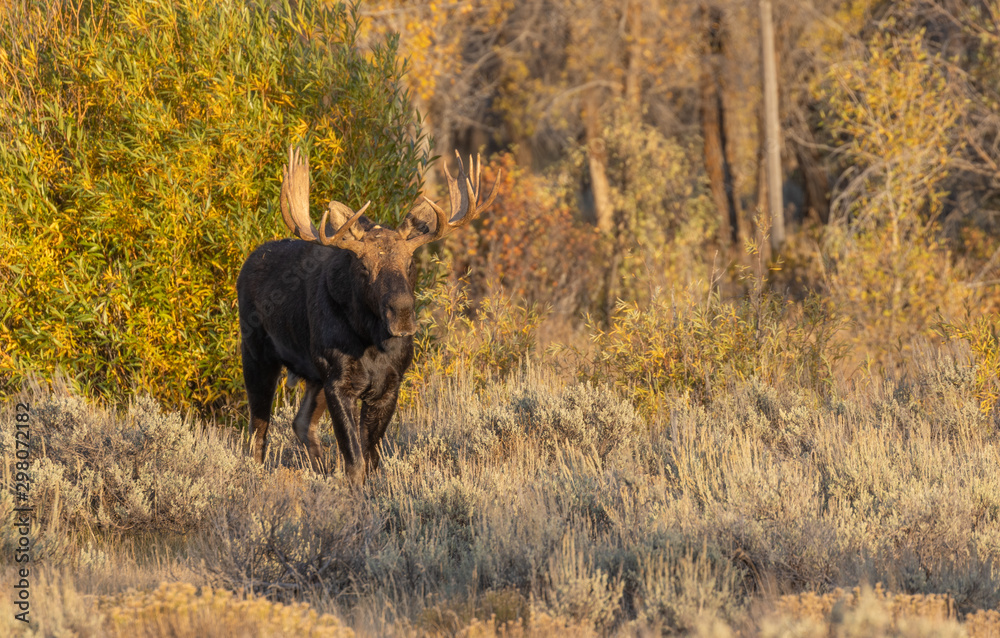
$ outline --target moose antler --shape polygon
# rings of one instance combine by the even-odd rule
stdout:
[[[369,201],[356,212],[347,206],[337,201],[331,201],[321,221],[320,232],[320,242],[326,245],[340,245],[344,247],[349,247],[361,243],[354,240],[346,238],[346,234],[363,215],[371,202]],[[332,237],[328,236],[326,232],[328,219],[331,212],[338,218],[345,220]]]
[[[318,234],[309,217],[309,174],[308,157],[303,158],[299,150],[289,145],[289,161],[283,169],[283,179],[280,197],[280,206],[283,219],[290,230],[302,239],[308,241],[317,241]]]
[[[362,242],[346,237],[347,233],[362,216],[369,205],[370,201],[356,212],[340,202],[331,201],[322,219],[319,232],[312,223],[309,214],[309,171],[308,156],[304,157],[299,149],[289,146],[289,155],[288,164],[284,167],[280,201],[280,206],[283,219],[289,229],[300,238],[307,241],[357,250]],[[335,218],[343,221],[332,237],[327,234],[327,224],[331,211]]]
[[[448,183],[451,213],[450,219],[441,207],[426,197],[422,197],[435,212],[437,220],[435,231],[426,233],[408,240],[414,248],[439,239],[474,220],[493,203],[497,195],[500,175],[498,171],[496,180],[485,202],[478,204],[481,182],[481,160],[478,154],[474,161],[470,154],[470,167],[471,177],[466,172],[459,153],[455,151],[459,166],[458,178],[453,178],[445,164],[444,168]]]

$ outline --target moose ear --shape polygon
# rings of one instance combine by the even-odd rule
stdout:
[[[332,236],[338,230],[354,216],[355,212],[347,206],[337,201],[331,201],[328,206],[327,228],[324,229],[328,236]],[[357,240],[363,239],[365,233],[373,227],[374,223],[363,214],[350,228],[349,231],[352,237]]]
[[[435,213],[432,208],[426,201],[422,201],[411,210],[397,228],[403,239],[411,239],[418,236],[434,232],[436,226],[437,220]]]

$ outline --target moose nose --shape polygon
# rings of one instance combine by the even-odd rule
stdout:
[[[387,304],[386,313],[386,321],[389,332],[392,336],[398,336],[402,337],[411,336],[416,333],[416,326],[414,318],[414,310],[412,301],[404,299]]]

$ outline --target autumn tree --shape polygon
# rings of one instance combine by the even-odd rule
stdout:
[[[995,308],[1000,304],[1000,243],[995,239],[997,212],[1000,208],[1000,185],[996,179],[1000,168],[1000,5],[969,0],[907,0],[896,3],[883,3],[870,29],[878,27],[897,38],[919,37],[919,42],[947,82],[949,94],[958,118],[947,141],[947,168],[935,184],[943,192],[939,220],[942,240],[968,263],[970,271],[966,287],[976,292],[980,305]]]
[[[923,31],[900,37],[879,33],[871,37],[862,56],[831,67],[825,91],[824,127],[837,144],[835,154],[840,161],[841,173],[831,206],[831,217],[837,224],[826,234],[826,249],[832,261],[829,279],[832,293],[841,299],[844,308],[857,319],[861,338],[872,348],[901,340],[905,346],[911,335],[927,330],[936,317],[958,309],[965,292],[953,287],[949,256],[939,246],[939,223],[947,193],[945,182],[962,142],[956,128],[966,106],[951,84],[942,58],[926,50]]]
[[[417,171],[426,158],[418,149],[421,134],[401,86],[394,39],[390,38],[363,54],[356,41],[360,18],[353,7],[310,2],[287,5],[248,5],[237,0],[197,0],[157,3],[129,0],[89,3],[16,1],[0,5],[0,308],[0,392],[13,392],[30,374],[51,378],[60,371],[94,394],[117,400],[140,388],[171,405],[214,410],[243,400],[234,283],[244,258],[257,244],[288,233],[275,210],[288,142],[306,146],[313,163],[314,192],[358,206],[372,199],[369,216],[395,224],[421,190]]]
[[[460,146],[471,152],[498,135],[498,124],[490,114],[490,105],[499,88],[498,69],[504,50],[498,43],[501,37],[500,25],[505,24],[513,4],[506,0],[473,0],[469,2],[440,4],[411,0],[379,0],[365,5],[363,14],[366,19],[361,38],[362,45],[376,45],[387,37],[398,36],[406,57],[399,60],[400,65],[406,64],[407,72],[403,78],[411,96],[414,114],[434,136],[426,140],[449,160],[453,149]],[[425,173],[428,190],[433,192],[439,183],[437,170],[430,170]]]

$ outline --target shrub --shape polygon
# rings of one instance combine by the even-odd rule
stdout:
[[[519,374],[499,392],[491,392],[478,403],[472,414],[475,430],[495,435],[498,441],[509,444],[513,437],[530,437],[539,441],[541,448],[550,453],[557,447],[566,445],[594,451],[603,459],[617,450],[627,451],[646,426],[645,422],[628,402],[620,398],[614,390],[605,385],[593,385],[588,382],[567,385],[557,389],[549,388],[529,381],[531,375]]]
[[[585,284],[592,291],[593,301],[601,304],[599,311],[606,317],[611,314],[617,299],[646,304],[657,289],[666,288],[678,282],[688,283],[707,276],[712,259],[707,247],[716,233],[718,223],[712,205],[701,151],[695,139],[669,135],[647,121],[646,115],[619,101],[604,107],[599,138],[607,159],[606,168],[614,227],[609,237],[604,237]],[[580,181],[586,179],[590,150],[583,144],[573,143],[560,167],[562,179],[570,182],[569,196],[576,199]],[[561,244],[553,242],[550,246],[560,246],[553,254],[567,260],[574,250],[562,250]],[[571,201],[571,206],[580,209],[582,202]]]
[[[319,614],[303,602],[287,605],[208,587],[198,588],[186,582],[165,582],[152,591],[129,591],[118,595],[97,597],[83,593],[86,587],[69,573],[40,568],[32,570],[32,596],[47,603],[31,606],[29,626],[14,619],[15,607],[7,600],[0,602],[3,613],[0,628],[10,635],[42,638],[48,636],[77,636],[81,638],[150,638],[167,635],[179,638],[223,638],[229,636],[245,636],[255,638],[302,636],[321,638],[351,638],[356,634],[332,614]]]
[[[163,412],[148,395],[135,399],[122,416],[93,406],[75,394],[58,392],[33,399],[31,483],[30,494],[40,528],[68,531],[189,531],[202,523],[213,509],[236,493],[238,482],[256,472],[256,467],[226,439],[226,435],[214,430],[196,430],[175,412]],[[0,427],[4,468],[8,477],[15,464],[13,431],[6,419]],[[5,544],[16,540],[7,524],[3,528]],[[66,558],[46,551],[54,561]]]
[[[666,419],[646,425],[612,389],[565,383],[550,369],[530,365],[476,391],[469,376],[432,379],[416,404],[400,407],[400,435],[386,437],[382,465],[360,491],[349,488],[342,475],[317,476],[303,463],[275,455],[271,460],[294,465],[256,473],[201,465],[217,503],[184,536],[156,534],[174,527],[135,526],[144,534],[75,533],[50,534],[53,544],[31,560],[71,562],[82,594],[120,593],[132,583],[146,588],[176,571],[197,584],[263,593],[281,601],[309,601],[316,610],[343,610],[362,634],[480,632],[484,635],[557,635],[679,633],[722,635],[743,629],[779,636],[794,630],[806,635],[932,634],[937,626],[948,632],[965,613],[969,632],[995,630],[997,617],[988,613],[1000,603],[1000,437],[975,397],[975,375],[964,350],[921,352],[906,377],[867,376],[851,390],[820,399],[810,389],[776,388],[756,379],[734,380],[703,402],[677,401]],[[159,441],[177,441],[177,451],[141,469],[166,475],[192,461],[184,429],[162,414],[142,428],[119,416],[96,428],[92,408],[78,401],[57,410],[36,399],[37,444],[55,442],[66,475],[90,469],[103,476],[113,460],[141,495],[151,479],[133,476],[123,456],[146,458]],[[239,598],[178,588],[168,595],[128,595],[128,609],[150,609],[120,627],[139,632],[149,623],[195,623],[223,597],[226,609],[244,609]],[[46,631],[86,633],[93,615],[70,587],[61,598],[39,578],[30,582],[55,603],[38,610]],[[794,619],[808,612],[780,613],[771,625],[754,611],[770,592],[833,594],[819,618]],[[885,595],[871,604],[840,603],[835,587],[852,587],[860,582],[885,583]],[[193,452],[225,457],[236,447],[195,431]],[[593,441],[601,431],[630,432],[603,458]],[[35,491],[37,512],[52,519],[52,490]],[[130,499],[122,488],[106,497],[105,512]],[[12,521],[9,494],[0,490],[0,520]],[[510,414],[510,427],[492,429],[487,415]],[[96,519],[97,507],[84,499],[77,520]],[[78,480],[61,488],[68,500],[80,489]],[[586,426],[562,431],[562,418]],[[198,494],[172,492],[199,504]],[[145,430],[160,433],[153,441],[141,438]],[[127,509],[131,521],[147,520]],[[948,617],[935,616],[946,604]]]
[[[373,543],[384,522],[370,508],[366,508],[340,477],[326,477],[281,470],[276,475],[257,485],[241,498],[228,501],[213,514],[214,522],[199,551],[210,578],[226,588],[263,593],[287,602],[316,590],[335,595],[345,592],[365,571],[366,547]]]
[[[498,285],[508,295],[525,303],[549,306],[556,315],[575,316],[595,303],[598,288],[593,282],[600,280],[600,243],[597,231],[576,219],[566,197],[557,186],[517,165],[512,154],[504,153],[493,158],[486,169],[490,184],[497,172],[501,172],[498,198],[474,232],[467,231],[449,236],[443,247],[452,255],[454,272],[468,272],[464,280],[468,296],[475,304],[495,293]]]
[[[1000,635],[1000,610],[980,610],[966,616],[965,627],[968,633],[971,638],[985,638],[996,635]]]
[[[592,565],[593,559],[578,551],[572,533],[562,539],[561,545],[549,560],[546,585],[543,591],[544,607],[554,615],[565,617],[576,623],[600,629],[609,627],[619,612],[623,586],[620,579],[613,583],[605,571]]]
[[[998,335],[998,324],[996,314],[956,324],[942,323],[938,328],[945,338],[967,341],[973,359],[974,383],[975,396],[979,400],[981,411],[986,415],[994,412],[1000,399],[1000,335]]]
[[[153,592],[134,592],[101,600],[99,607],[107,619],[105,623],[113,636],[146,637],[168,635],[180,637],[239,636],[259,637],[304,636],[319,638],[353,638],[354,632],[331,614],[318,614],[305,603],[283,604],[253,597],[241,598],[229,591],[207,587],[198,588],[186,583],[163,583]]]
[[[455,468],[461,458],[483,461],[505,459],[523,443],[536,448],[550,459],[559,451],[576,450],[604,461],[628,458],[647,429],[646,423],[633,406],[616,391],[607,385],[585,382],[564,384],[552,375],[541,371],[537,365],[528,363],[503,380],[494,380],[477,391],[468,373],[454,378],[436,378],[423,390],[419,405],[411,407],[428,426],[415,429],[404,429],[399,440],[400,451],[394,463],[402,464],[415,473],[429,466]]]
[[[898,37],[878,33],[867,44],[865,57],[831,66],[821,89],[824,112],[823,126],[836,148],[835,154],[843,163],[843,172],[833,195],[831,215],[834,221],[825,233],[823,251],[826,261],[826,282],[832,297],[854,321],[858,346],[883,362],[898,363],[900,351],[909,349],[916,335],[928,336],[938,316],[953,317],[972,290],[955,282],[961,278],[948,251],[942,248],[938,225],[947,191],[947,175],[962,143],[957,132],[968,103],[949,80],[950,71],[941,57],[929,55],[921,33]]]
[[[638,602],[637,619],[653,627],[658,627],[665,631],[692,631],[708,619],[723,618],[731,621],[736,618],[739,599],[740,573],[730,563],[711,559],[705,546],[698,553],[689,549],[681,556],[675,556],[671,550],[644,557],[641,561],[638,573],[639,588],[636,597]]]
[[[575,351],[579,373],[585,379],[605,381],[632,398],[643,414],[651,416],[663,408],[666,397],[675,394],[706,402],[720,388],[733,381],[757,377],[767,385],[800,384],[820,392],[826,392],[832,383],[832,364],[845,354],[835,338],[841,322],[821,298],[813,296],[800,306],[785,301],[775,293],[764,289],[758,279],[749,294],[736,302],[725,302],[717,292],[710,292],[699,302],[691,289],[669,297],[657,292],[646,307],[621,300],[608,328],[602,328],[592,321],[589,326],[596,348],[592,354]]]
[[[530,602],[515,589],[487,590],[471,600],[461,596],[457,599],[437,604],[424,610],[421,614],[418,623],[420,629],[431,635],[454,634],[472,636],[487,636],[496,635],[498,628],[504,627],[503,636],[516,636],[515,627],[521,629],[528,623],[531,616]],[[458,632],[467,626],[471,626],[460,634]]]
[[[537,341],[537,331],[545,315],[536,306],[523,301],[518,302],[500,287],[491,288],[477,304],[470,296],[466,280],[446,280],[442,274],[451,270],[450,262],[432,259],[426,269],[423,284],[416,292],[418,312],[418,331],[414,341],[415,350],[414,363],[404,380],[400,400],[405,404],[415,401],[419,391],[434,377],[445,378],[461,374],[469,374],[478,389],[492,379],[501,379],[513,371],[534,352]]]
[[[308,147],[316,193],[356,206],[373,199],[372,214],[385,222],[398,218],[419,192],[417,166],[428,158],[417,147],[422,135],[400,84],[394,38],[365,55],[357,49],[358,8],[309,0],[299,3],[246,3],[236,0],[157,2],[126,0],[88,4],[15,0],[0,9],[0,171],[0,363],[0,392],[13,393],[28,374],[53,375],[59,368],[89,392],[118,401],[139,387],[169,405],[217,409],[241,395],[234,282],[245,255],[262,241],[287,234],[276,212],[282,165],[290,142]]]
[[[607,122],[601,137],[607,145],[609,175],[613,176],[612,201],[616,214],[618,250],[621,258],[615,276],[620,280],[620,288],[615,289],[617,298],[643,303],[648,302],[654,290],[708,275],[705,246],[716,235],[717,215],[713,210],[700,147],[666,135],[620,104]]]
[[[868,636],[872,635],[895,636],[954,636],[975,635],[980,627],[987,628],[988,624],[969,623],[964,629],[956,621],[954,603],[947,595],[911,595],[887,592],[880,583],[874,587],[856,587],[850,591],[839,588],[822,595],[811,592],[798,595],[787,595],[779,597],[773,613],[761,620],[761,636],[773,637],[794,635],[799,636]]]
[[[45,605],[31,604],[28,616],[31,624],[26,624],[14,618],[24,610],[16,608],[13,597],[0,601],[0,633],[27,638],[47,638],[53,636],[73,636],[81,638],[99,638],[107,635],[103,622],[104,615],[96,611],[92,597],[75,580],[67,571],[50,570],[38,565],[30,570],[30,594],[33,602],[45,600]],[[4,573],[5,580],[15,583],[16,568],[11,566],[8,580]]]

